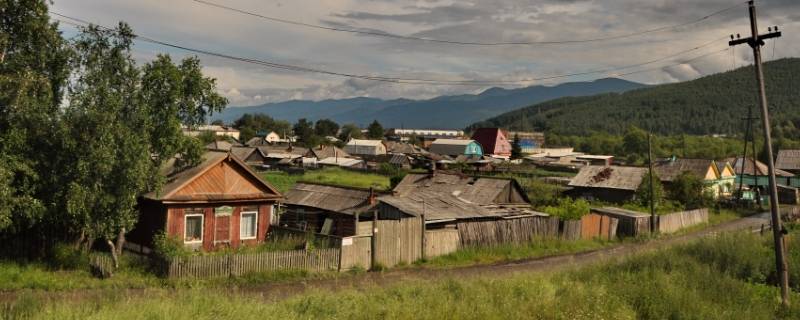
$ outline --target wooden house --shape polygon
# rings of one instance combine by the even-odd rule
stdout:
[[[648,172],[646,168],[636,167],[610,166],[597,166],[589,165],[581,168],[577,175],[571,180],[568,186],[573,188],[567,192],[570,196],[596,200],[619,203],[634,200],[636,191],[641,183],[644,175]]]
[[[706,190],[716,198],[731,195],[735,178],[735,174],[732,167],[728,163],[723,161],[719,165],[715,160],[699,159],[672,158],[656,162],[654,165],[655,172],[663,184],[671,184],[681,173],[688,172],[703,180],[706,185]]]
[[[370,189],[337,186],[309,183],[298,183],[286,193],[285,210],[280,219],[280,225],[295,229],[311,231],[315,233],[327,234],[339,236],[355,236],[359,219],[369,220],[372,214],[371,210],[376,202],[377,193]]]
[[[365,162],[366,161],[368,167],[374,168],[378,168],[382,164],[387,164],[397,168],[405,169],[407,170],[412,168],[412,159],[409,155],[402,154],[386,153],[388,154],[370,156],[366,155],[361,156]]]
[[[751,187],[751,189],[768,187],[769,183],[768,174],[768,169],[767,165],[752,158],[744,159],[741,157],[726,159],[731,165],[736,175],[735,184],[738,186],[740,179],[743,184]],[[795,186],[800,186],[792,173],[775,168],[776,181],[778,185]],[[764,191],[760,194],[766,194]]]
[[[480,128],[475,130],[471,138],[481,145],[484,154],[506,157],[511,156],[511,144],[506,132],[498,128]]]
[[[264,241],[275,211],[276,204],[282,199],[282,195],[272,186],[264,181],[241,160],[230,152],[208,151],[203,156],[203,160],[199,165],[188,168],[176,167],[174,159],[162,172],[167,178],[167,183],[158,190],[145,194],[140,200],[140,216],[137,224],[128,237],[131,242],[151,248],[154,235],[164,232],[168,236],[177,238],[186,246],[195,249],[207,251],[222,247],[236,248],[242,245],[253,245]]]
[[[267,163],[267,159],[266,156],[261,149],[254,147],[232,147],[230,152],[249,165],[257,167],[260,167]]]
[[[474,140],[452,139],[435,139],[430,146],[430,152],[447,156],[456,157],[460,155],[481,157],[483,154],[482,146]]]
[[[265,159],[264,161],[265,165],[272,167],[288,167],[301,165],[303,156],[308,152],[307,148],[296,147],[290,144],[275,144],[256,147],[264,154]]]
[[[385,146],[381,140],[371,140],[355,139],[351,139],[344,147],[345,151],[353,155],[379,155],[387,153]]]
[[[783,149],[778,151],[777,157],[775,163],[775,168],[789,172],[795,174],[800,173],[800,150],[791,150]]]

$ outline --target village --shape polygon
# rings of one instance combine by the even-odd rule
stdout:
[[[800,319],[800,45],[800,1],[672,1],[367,0],[323,1],[186,0],[174,1],[0,0],[0,319],[681,319]]]

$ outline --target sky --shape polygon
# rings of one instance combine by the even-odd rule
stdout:
[[[720,53],[728,47],[726,36],[733,34],[750,35],[745,1],[721,0],[483,0],[477,1],[455,0],[291,0],[269,1],[245,0],[203,0],[266,16],[316,25],[460,42],[523,42],[576,40],[613,37],[693,21],[723,9],[735,7],[694,24],[631,37],[596,42],[538,45],[472,46],[374,36],[325,30],[281,23],[226,10],[189,0],[54,0],[51,11],[107,26],[126,21],[139,35],[188,47],[242,57],[345,73],[374,76],[452,80],[519,81],[501,85],[507,88],[591,80],[615,76],[642,83],[655,84],[683,81],[752,63],[752,50],[744,45]],[[218,90],[230,100],[230,106],[244,106],[291,100],[318,100],[360,97],[426,99],[442,95],[478,93],[492,86],[486,85],[446,85],[390,83],[276,69],[210,56],[199,55],[207,76],[217,79]],[[784,36],[774,41],[769,40],[763,50],[764,61],[786,57],[800,57],[800,1],[794,0],[757,0],[759,28],[765,33],[768,26],[778,25]],[[133,54],[142,65],[164,52],[178,58],[197,54],[147,43],[136,43]],[[619,71],[540,80],[531,79],[596,70],[603,70],[645,62],[689,50],[670,59]],[[75,27],[61,25],[66,36],[75,35]],[[653,70],[627,75],[620,74],[647,69]],[[706,54],[704,58],[691,61],[685,60]],[[690,49],[710,43],[699,49]]]

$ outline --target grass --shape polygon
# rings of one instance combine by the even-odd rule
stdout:
[[[311,182],[338,185],[351,187],[366,188],[373,187],[380,190],[388,190],[390,186],[390,178],[379,174],[353,171],[339,168],[326,168],[321,170],[307,171],[301,175],[293,175],[280,171],[268,171],[263,173],[262,177],[282,192],[286,192],[298,182]]]
[[[16,301],[5,303],[1,311],[9,318],[26,316],[38,319],[146,319],[150,318],[197,319],[233,318],[238,319],[373,319],[377,318],[396,319],[725,319],[800,319],[799,295],[795,290],[790,297],[795,302],[788,310],[780,307],[777,288],[770,284],[774,275],[768,237],[744,234],[736,234],[707,239],[670,249],[636,256],[625,260],[556,273],[519,273],[497,277],[459,278],[457,274],[437,280],[406,280],[394,285],[347,289],[335,292],[319,289],[285,300],[265,303],[264,298],[256,294],[221,292],[194,289],[184,290],[154,290],[143,294],[111,292],[79,300],[65,299],[55,301],[33,294],[19,296]],[[790,258],[789,265],[800,265],[800,255],[795,251]],[[792,286],[797,291],[800,272],[794,272]],[[797,247],[800,243],[796,238],[790,248]]]
[[[439,268],[480,264],[487,264],[556,255],[567,254],[598,249],[618,243],[612,241],[586,240],[568,241],[557,239],[543,239],[541,240],[536,240],[526,244],[506,244],[488,247],[474,247],[462,249],[447,255],[436,257],[426,261],[418,262],[417,265],[435,267]]]

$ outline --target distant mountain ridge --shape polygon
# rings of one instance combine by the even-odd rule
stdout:
[[[552,100],[511,111],[474,124],[469,127],[501,127],[513,130],[535,129],[563,135],[587,135],[595,131],[621,135],[631,125],[663,135],[685,134],[704,135],[718,134],[741,135],[744,130],[743,118],[747,115],[747,106],[753,106],[753,115],[758,117],[759,113],[754,71],[752,65],[679,83],[658,85],[622,93],[610,93],[581,97],[569,97]],[[800,69],[800,58],[785,58],[764,63],[765,85],[770,107],[770,115],[776,141],[783,138],[800,139]],[[760,129],[760,122],[754,122],[755,127]]]
[[[642,84],[614,78],[607,78],[588,82],[579,82],[565,83],[553,86],[533,86],[514,89],[490,88],[479,94],[470,94],[443,96],[425,100],[396,99],[388,100],[366,97],[332,100],[313,101],[297,100],[246,107],[229,107],[211,119],[220,119],[229,124],[246,113],[264,113],[274,118],[294,122],[298,119],[303,118],[314,120],[329,118],[341,124],[352,123],[364,126],[376,119],[385,127],[461,129],[472,123],[539,102],[569,96],[583,96],[613,92],[618,93],[647,86]]]

